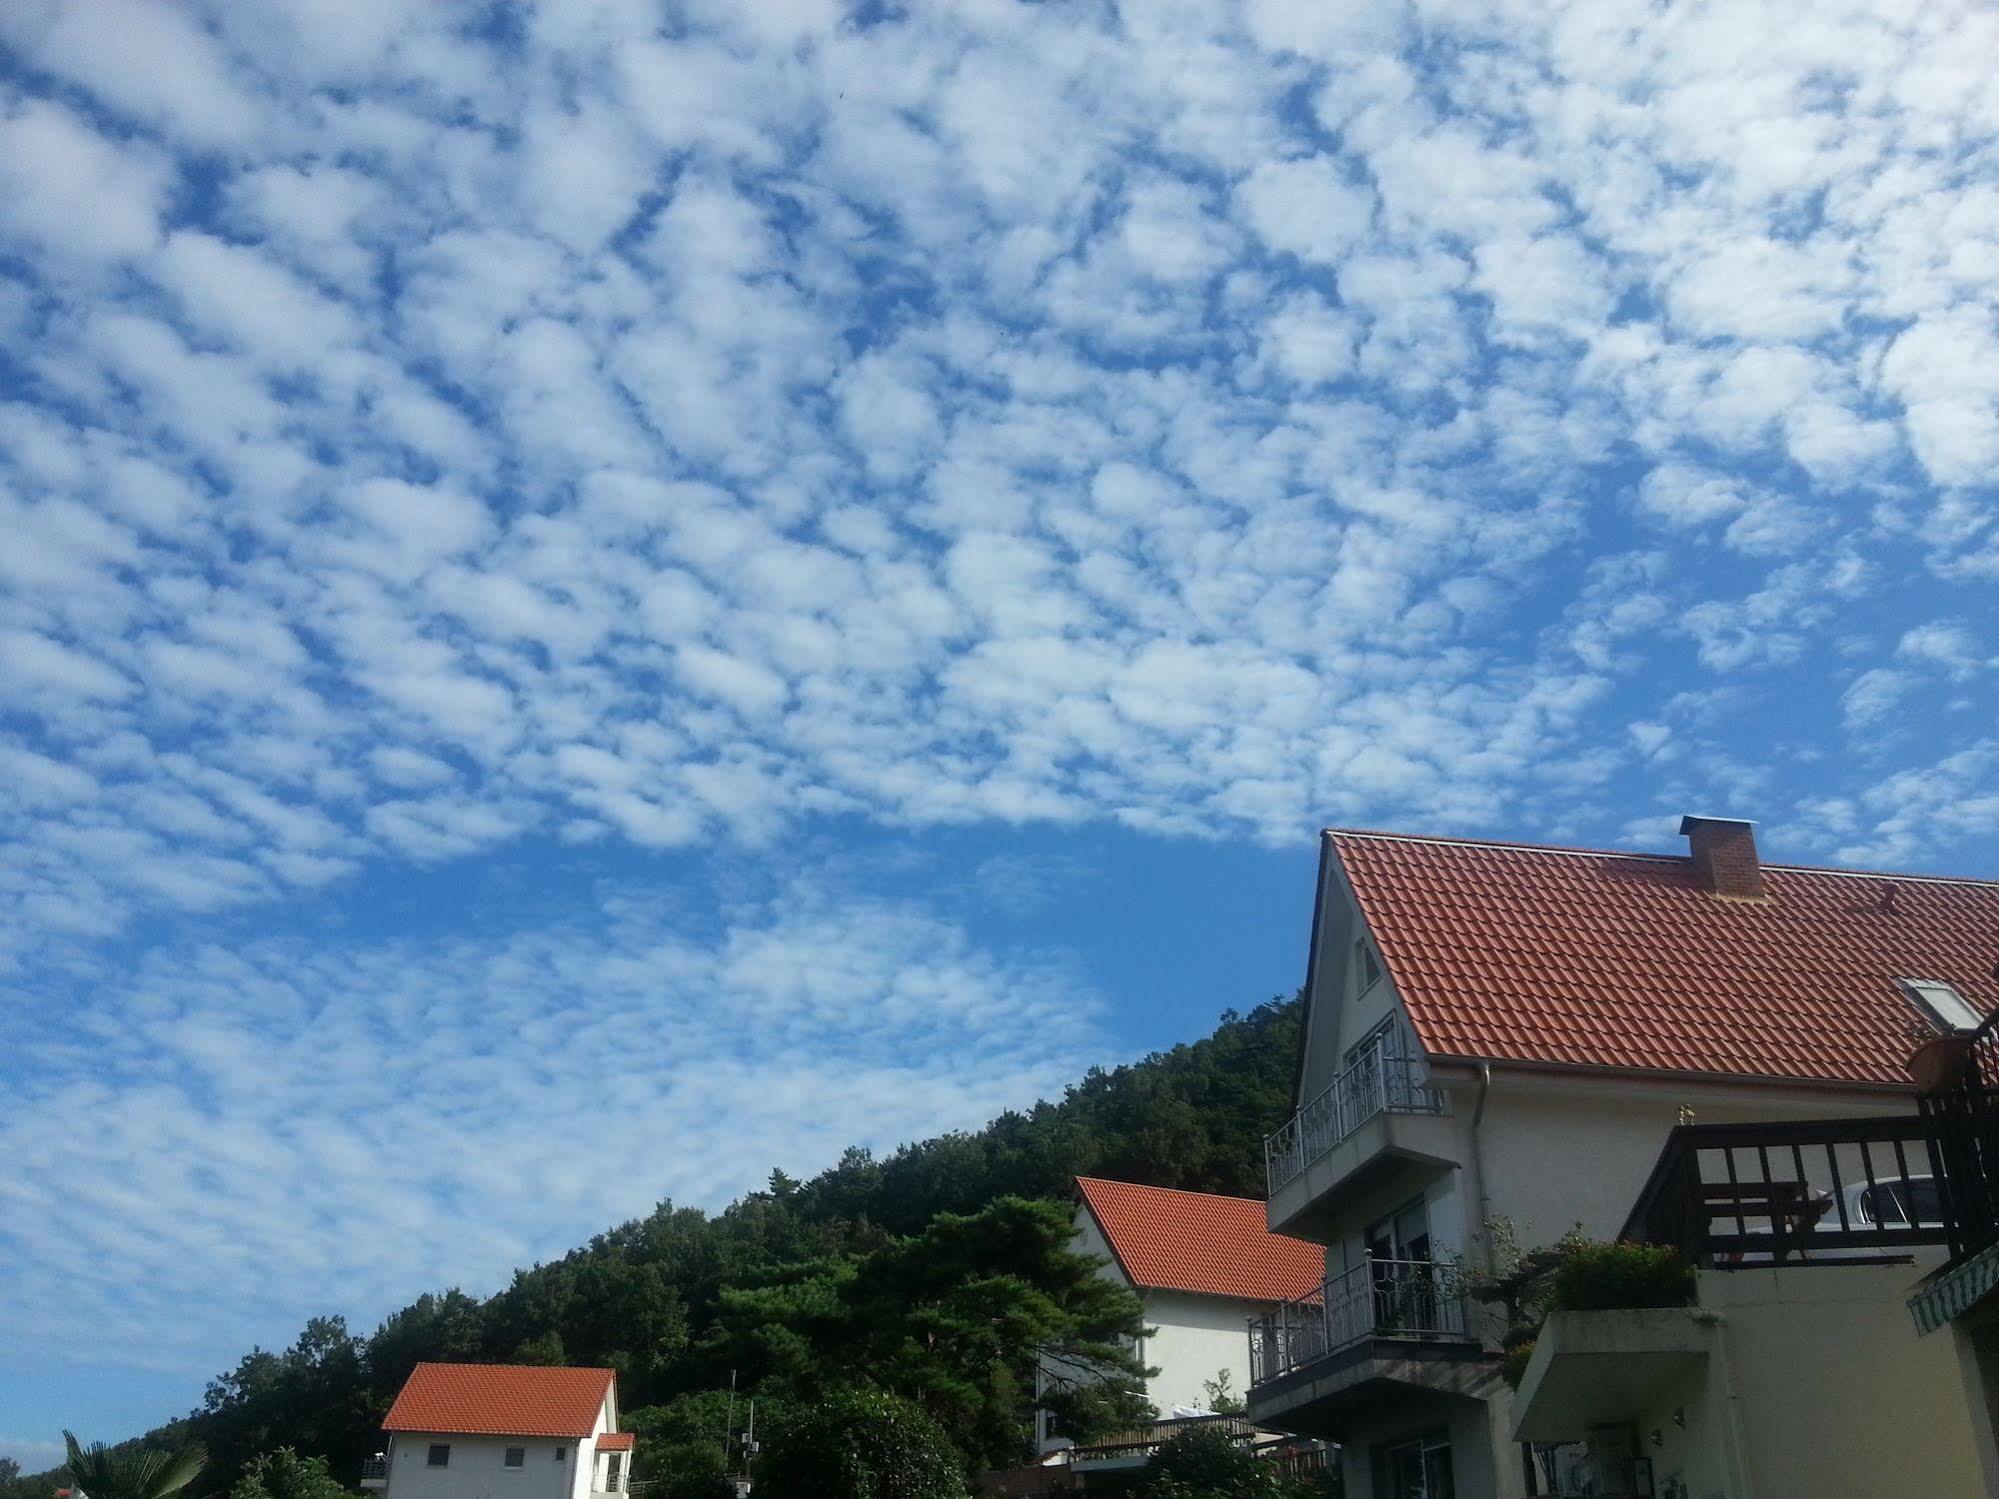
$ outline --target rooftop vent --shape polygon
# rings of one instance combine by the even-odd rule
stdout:
[[[1681,819],[1680,832],[1688,838],[1693,866],[1703,885],[1718,895],[1754,900],[1766,894],[1751,821],[1689,814]]]

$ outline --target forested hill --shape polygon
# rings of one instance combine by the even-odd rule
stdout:
[[[1067,1198],[1075,1174],[1262,1197],[1261,1139],[1288,1112],[1300,1007],[1294,1000],[1273,1000],[1244,1015],[1227,1012],[1211,1036],[1111,1070],[1094,1069],[1056,1101],[1003,1115],[978,1132],[947,1134],[899,1149],[885,1160],[851,1148],[836,1166],[803,1183],[773,1171],[769,1184],[714,1215],[664,1202],[648,1217],[613,1229],[557,1262],[517,1272],[510,1287],[482,1301],[455,1290],[423,1295],[367,1337],[352,1336],[339,1317],[316,1318],[285,1352],[253,1351],[211,1384],[203,1408],[147,1437],[154,1446],[200,1439],[213,1456],[192,1494],[226,1490],[247,1458],[281,1444],[328,1457],[349,1484],[379,1441],[379,1421],[417,1360],[538,1362],[607,1365],[619,1369],[621,1402],[629,1411],[723,1384],[742,1357],[718,1326],[726,1292],[783,1282],[920,1231],[940,1212],[973,1213],[1002,1197]]]

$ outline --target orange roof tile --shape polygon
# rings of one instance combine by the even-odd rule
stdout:
[[[459,1434],[589,1437],[615,1377],[610,1369],[467,1364],[418,1363],[384,1420],[383,1430]]]
[[[633,1450],[635,1433],[606,1433],[598,1437],[594,1444],[597,1450],[609,1452],[628,1451]]]
[[[1263,1301],[1281,1301],[1318,1288],[1325,1276],[1324,1250],[1316,1245],[1268,1231],[1263,1201],[1078,1177],[1078,1189],[1128,1279],[1140,1289],[1179,1291]]]
[[[1910,1087],[1906,1064],[1922,1014],[1892,981],[1897,977],[1943,979],[1983,1012],[1999,1008],[1999,882],[1763,864],[1767,900],[1720,897],[1703,887],[1687,858],[1333,830],[1326,835],[1353,889],[1423,1048],[1438,1057]]]

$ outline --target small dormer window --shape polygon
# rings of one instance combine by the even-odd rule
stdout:
[[[1364,993],[1378,981],[1381,975],[1380,965],[1369,943],[1363,939],[1356,943],[1356,956],[1359,979],[1359,993]]]
[[[1899,978],[1895,981],[1939,1028],[1947,1033],[1961,1033],[1976,1030],[1985,1017],[1949,983],[1937,979]]]

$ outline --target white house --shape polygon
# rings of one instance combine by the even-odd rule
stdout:
[[[1252,1421],[1340,1442],[1347,1494],[1414,1499],[1525,1495],[1545,1490],[1519,1441],[1491,1327],[1463,1292],[1465,1271],[1499,1268],[1510,1248],[1548,1244],[1577,1223],[1593,1237],[1615,1237],[1676,1124],[1865,1119],[1914,1114],[1908,1057],[1921,1037],[1939,1035],[1955,1012],[1999,1009],[1999,883],[1761,864],[1749,823],[1690,816],[1687,854],[1654,855],[1361,832],[1324,834],[1293,1116],[1267,1143],[1269,1227],[1325,1246],[1326,1283],[1252,1332]],[[1814,1353],[1826,1378],[1865,1372],[1866,1339]]]
[[[1314,1287],[1323,1275],[1323,1255],[1318,1246],[1269,1231],[1261,1201],[1088,1178],[1077,1178],[1074,1250],[1106,1261],[1099,1273],[1133,1289],[1142,1300],[1147,1333],[1136,1350],[1141,1364],[1158,1369],[1143,1391],[1161,1417],[1212,1409],[1213,1386],[1223,1387],[1240,1399],[1248,1389],[1249,1367],[1244,1331],[1250,1318]],[[1043,1452],[1060,1443],[1045,1411],[1037,1419]],[[1062,1370],[1043,1368],[1041,1381],[1062,1377]]]
[[[387,1452],[364,1466],[363,1489],[386,1491],[390,1499],[601,1499],[626,1492],[633,1451],[632,1434],[619,1432],[615,1374],[610,1369],[418,1363],[386,1416]]]

